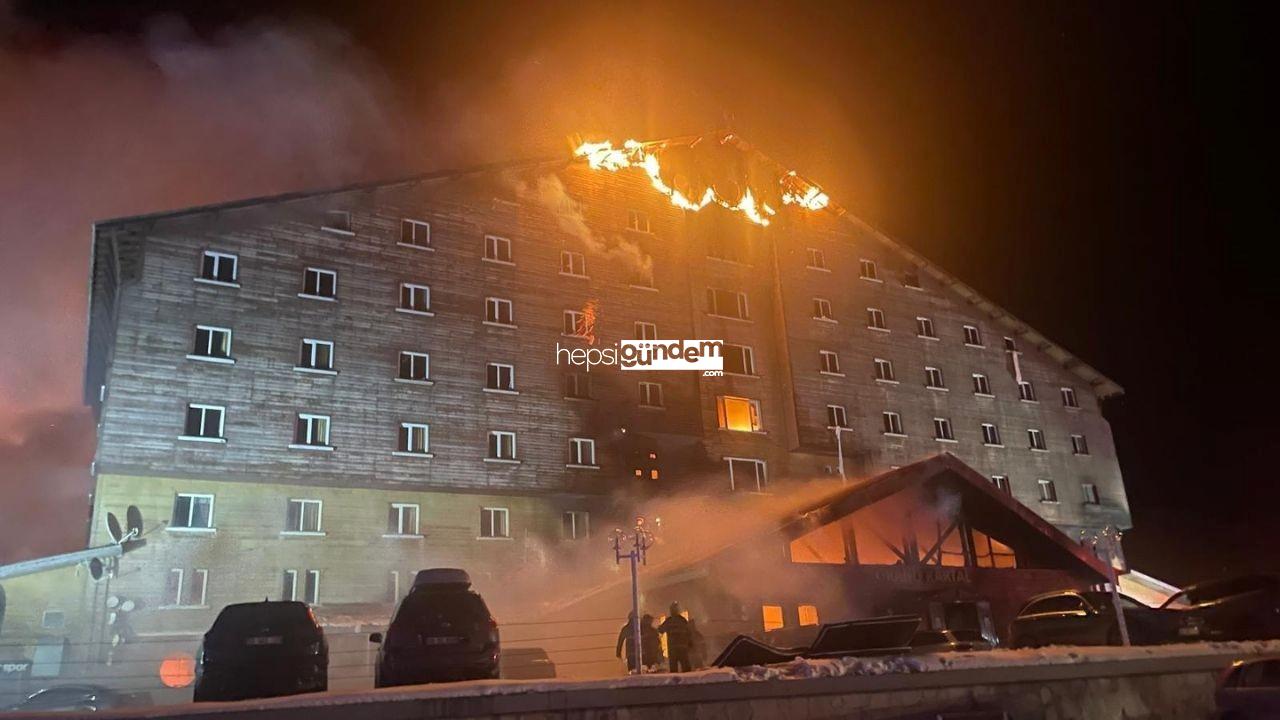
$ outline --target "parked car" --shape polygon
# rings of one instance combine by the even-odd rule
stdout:
[[[193,698],[194,702],[235,700],[327,691],[329,650],[326,638],[309,607],[300,601],[263,601],[228,605],[221,612],[204,638],[197,655]]]
[[[1027,602],[1011,625],[1010,642],[1011,647],[1033,647],[1056,644],[1073,645],[1118,645],[1122,642],[1110,592],[1062,590],[1036,596]],[[1172,641],[1176,636],[1178,613],[1149,607],[1121,594],[1120,601],[1131,643],[1139,645]]]
[[[911,640],[910,646],[912,654],[922,654],[961,651],[984,651],[993,649],[993,644],[982,636],[981,632],[976,630],[945,630],[919,630]]]
[[[1216,718],[1220,720],[1272,720],[1280,716],[1280,656],[1236,662],[1221,675],[1215,697],[1217,710]]]
[[[556,667],[544,648],[534,648],[507,648],[501,654],[500,663],[501,677],[505,679],[519,679],[524,680],[556,678]]]
[[[30,695],[23,701],[4,710],[18,712],[94,712],[122,707],[127,704],[125,696],[107,688],[89,685],[63,685],[40,690]]]
[[[1172,596],[1161,607],[1165,609],[1181,611],[1181,622],[1176,632],[1185,639],[1237,640],[1280,639],[1280,575],[1268,574],[1256,574],[1221,580],[1201,583],[1189,586]]]
[[[498,626],[480,595],[471,589],[470,577],[460,569],[441,568],[419,571],[409,593],[401,602],[384,637],[382,633],[372,633],[369,641],[380,644],[374,676],[375,688],[435,682],[495,678],[500,674],[500,642]]]

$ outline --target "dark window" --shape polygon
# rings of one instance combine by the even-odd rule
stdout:
[[[745,346],[735,345],[724,343],[722,348],[724,372],[743,375],[756,375],[752,348]]]
[[[565,396],[569,398],[578,399],[589,399],[592,397],[591,386],[591,379],[589,375],[585,373],[572,372],[565,374]]]

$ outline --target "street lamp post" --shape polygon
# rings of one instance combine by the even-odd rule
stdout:
[[[653,544],[654,534],[645,527],[645,517],[637,516],[631,535],[619,528],[612,532],[611,543],[615,553],[616,562],[621,563],[624,558],[629,559],[632,585],[632,637],[634,656],[636,660],[636,674],[643,674],[643,665],[642,642],[639,607],[638,564],[646,563],[647,551]],[[629,549],[624,552],[623,547],[630,544]]]
[[[1119,529],[1112,525],[1108,525],[1100,530],[1093,531],[1081,530],[1082,543],[1088,543],[1095,554],[1107,564],[1111,598],[1115,613],[1122,646],[1131,646],[1125,615],[1121,606],[1118,585],[1118,576],[1115,565],[1116,551],[1120,544],[1122,534]]]
[[[847,479],[845,475],[842,445],[842,433],[853,430],[850,428],[836,425],[832,427],[836,440],[837,458],[837,468],[843,485],[847,483]]]

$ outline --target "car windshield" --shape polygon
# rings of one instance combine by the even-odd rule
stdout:
[[[276,602],[230,605],[223,609],[210,630],[210,634],[239,636],[269,632],[282,632],[288,630],[309,629],[314,627],[308,608],[304,604],[297,602]]]

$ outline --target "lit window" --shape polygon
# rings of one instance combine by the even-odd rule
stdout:
[[[982,423],[981,425],[983,440],[984,444],[990,446],[1002,446],[1001,438],[998,427],[991,423]]]
[[[302,369],[313,370],[332,371],[334,358],[334,342],[308,338],[303,338],[301,342],[299,361],[298,367]]]
[[[879,381],[892,382],[896,382],[896,377],[892,362],[888,360],[879,358],[874,358],[875,379]]]
[[[507,508],[499,508],[483,507],[480,514],[480,538],[509,538],[509,512]]]
[[[512,255],[512,243],[508,238],[491,235],[485,235],[485,252],[484,259],[491,262],[513,264]]]
[[[1058,498],[1054,481],[1047,479],[1038,479],[1038,483],[1040,494],[1040,501],[1046,503],[1054,503],[1058,502]]]
[[[1018,382],[1019,396],[1020,400],[1024,401],[1033,402],[1037,401],[1036,393],[1034,387],[1031,382],[1027,381]]]
[[[791,541],[789,549],[790,562],[802,564],[846,564],[849,559],[849,534],[840,522],[832,522],[821,526]]]
[[[207,282],[231,285],[236,284],[238,280],[238,255],[206,250],[202,255],[199,279]]]
[[[401,351],[399,357],[397,379],[404,381],[429,382],[430,355],[426,353],[407,351]]]
[[[587,539],[589,536],[589,514],[584,511],[565,511],[562,515],[562,529],[564,538],[574,540]]]
[[[489,434],[488,459],[495,460],[516,460],[516,433],[508,431],[491,431]]]
[[[627,210],[627,227],[631,230],[644,233],[648,233],[651,231],[650,220],[647,213],[632,209]]]
[[[825,374],[840,375],[840,368],[838,354],[832,351],[820,350],[820,372]]]
[[[975,563],[978,567],[1014,569],[1018,566],[1015,552],[1011,547],[976,529],[971,529],[971,537],[974,548]]]
[[[983,346],[979,329],[975,326],[969,325],[965,325],[963,328],[964,344],[970,346],[979,347]]]
[[[1060,391],[1061,396],[1064,407],[1073,408],[1078,408],[1079,406],[1076,394],[1073,388],[1067,387],[1062,387]]]
[[[195,326],[195,338],[192,356],[200,359],[227,360],[231,359],[231,347],[232,331],[228,328],[200,325]]]
[[[639,402],[641,406],[659,408],[664,407],[662,386],[658,383],[641,381],[639,384]]]
[[[749,318],[747,299],[746,293],[708,288],[707,293],[708,313],[712,315],[744,320]]]
[[[221,406],[217,406],[192,403],[187,406],[183,437],[189,439],[220,440],[225,439],[224,430],[225,408]]]
[[[172,529],[213,529],[213,510],[214,496],[210,494],[199,494],[179,493],[175,497],[171,521],[168,527]]]
[[[401,223],[401,231],[399,244],[419,248],[427,248],[431,247],[430,226],[428,222],[416,220],[403,219]]]
[[[1029,447],[1034,450],[1046,450],[1046,447],[1043,433],[1038,429],[1028,429]]]
[[[756,373],[753,352],[751,347],[726,343],[722,345],[723,367],[725,373],[754,376]]]
[[[403,422],[400,426],[398,448],[400,453],[419,455],[430,455],[429,446],[429,425],[425,423]]]
[[[939,368],[931,367],[925,367],[926,379],[926,387],[933,389],[946,389],[942,372]]]
[[[579,252],[567,251],[562,251],[561,256],[561,274],[579,277],[586,277],[585,268],[585,258],[583,254]]]
[[[817,607],[813,605],[798,605],[798,618],[800,626],[816,626],[820,624]]]
[[[486,373],[486,388],[490,390],[494,390],[506,392],[515,392],[514,377],[514,366],[509,364],[495,363],[488,363]]]
[[[782,607],[778,605],[762,605],[762,614],[764,631],[767,632],[784,627],[784,620]]]
[[[595,440],[587,438],[570,438],[569,443],[569,464],[577,466],[592,467],[596,467],[595,446]]]
[[[492,324],[510,326],[514,326],[513,319],[513,305],[510,300],[492,297],[486,298],[486,315],[485,322]]]
[[[588,337],[588,332],[587,321],[584,313],[573,310],[564,310],[562,318],[562,333],[567,336],[576,337]]]
[[[875,261],[866,259],[860,259],[860,278],[868,280],[879,281],[878,270]]]
[[[430,313],[430,287],[423,285],[408,283],[400,283],[400,304],[399,309],[410,312],[425,313]]]
[[[973,386],[973,392],[977,395],[990,396],[992,395],[988,377],[983,374],[977,373],[972,374]]]
[[[345,211],[327,211],[323,219],[321,227],[325,230],[349,234],[353,232],[351,212]]]
[[[657,340],[656,324],[649,322],[634,322],[634,337],[638,340]]]
[[[1011,485],[1008,477],[1004,475],[993,475],[991,478],[993,485],[998,489],[1009,495],[1012,495]]]
[[[917,335],[922,338],[937,339],[933,322],[930,318],[921,316],[916,318],[917,324]]]
[[[1070,435],[1073,454],[1080,455],[1088,455],[1089,453],[1087,442],[1085,436],[1077,434]]]
[[[565,398],[585,400],[592,398],[591,387],[591,378],[586,372],[570,372],[565,374]]]
[[[867,308],[867,322],[868,328],[878,330],[887,330],[887,327],[883,311],[877,308]]]
[[[840,405],[827,405],[827,428],[849,428],[845,406]]]
[[[883,429],[883,433],[887,435],[904,435],[902,422],[900,416],[897,412],[887,411],[882,412]]]
[[[308,447],[330,447],[330,416],[304,413],[299,413],[297,417],[294,445]]]
[[[417,504],[403,503],[390,503],[389,508],[387,533],[393,535],[416,536],[420,534],[419,520],[421,507]]]
[[[767,485],[766,464],[763,460],[744,458],[726,458],[729,471],[730,489],[735,491],[752,492],[764,492]]]
[[[744,398],[727,396],[719,396],[717,400],[718,419],[720,428],[736,431],[757,432],[761,430],[759,401]]]
[[[813,318],[823,320],[833,320],[831,304],[829,300],[822,298],[813,298]]]
[[[1101,503],[1096,485],[1089,483],[1083,483],[1081,486],[1085,504],[1092,505],[1097,505]]]
[[[807,267],[811,269],[824,270],[828,269],[826,264],[824,251],[814,248],[807,248]]]
[[[933,422],[935,433],[935,439],[939,440],[952,441],[954,440],[953,428],[949,419],[943,418],[934,418]]]
[[[322,512],[323,504],[321,500],[315,499],[289,499],[287,507],[285,532],[306,533],[318,533],[322,531]]]
[[[307,267],[304,272],[303,292],[299,296],[316,299],[332,299],[336,298],[337,272],[321,268]]]

